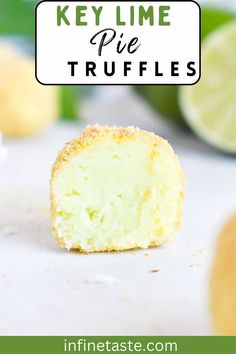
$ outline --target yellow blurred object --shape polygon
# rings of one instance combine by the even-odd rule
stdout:
[[[12,46],[5,43],[0,43],[0,130],[5,136],[12,137],[23,137],[35,135],[41,132],[51,123],[56,120],[59,114],[59,98],[58,89],[55,87],[43,86],[36,81],[34,73],[34,60],[21,52]]]
[[[217,334],[222,335],[236,335],[236,214],[234,214],[226,224],[222,232],[218,243],[215,260],[212,273],[210,287],[211,292],[210,303],[214,324],[214,328]]]

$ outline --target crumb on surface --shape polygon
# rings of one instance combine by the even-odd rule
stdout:
[[[204,264],[197,262],[190,265],[191,268],[196,267],[202,266]]]

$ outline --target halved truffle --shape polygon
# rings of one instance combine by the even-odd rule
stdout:
[[[94,125],[87,127],[83,133],[76,139],[69,143],[60,151],[52,170],[51,183],[51,197],[52,229],[56,239],[62,247],[69,249],[77,249],[85,253],[100,251],[126,250],[136,248],[145,248],[165,243],[172,240],[181,223],[181,212],[184,193],[185,177],[177,157],[168,142],[152,133],[132,127],[125,128]]]

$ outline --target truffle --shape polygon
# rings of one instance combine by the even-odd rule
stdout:
[[[35,76],[35,67],[34,60],[29,56],[23,53],[15,47],[0,41],[0,108],[0,130],[4,136],[11,137],[22,137],[31,136],[39,133],[44,130],[47,126],[57,119],[59,112],[59,105],[58,88],[54,87],[44,86],[37,82]]]
[[[213,323],[214,329],[218,335],[236,336],[236,214],[234,214],[226,224],[222,231],[217,245],[216,254],[212,271],[210,283],[210,305],[213,318]]]

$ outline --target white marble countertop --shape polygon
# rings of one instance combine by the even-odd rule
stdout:
[[[92,106],[90,102],[83,106],[84,115],[89,121],[98,122],[115,123],[125,125],[134,124],[147,129],[151,129],[167,138],[179,154],[188,178],[188,185],[184,210],[184,222],[181,230],[173,243],[167,246],[145,250],[117,253],[82,255],[61,250],[53,240],[49,225],[49,185],[50,167],[55,158],[58,148],[78,134],[81,129],[81,124],[59,123],[40,137],[22,141],[5,141],[9,155],[0,165],[0,335],[158,335],[197,335],[210,333],[208,306],[208,277],[216,238],[223,221],[236,207],[236,159],[219,153],[211,149],[187,132],[179,131],[165,124],[148,109],[135,99],[120,93],[119,88],[110,88],[113,93],[105,103],[102,92]],[[149,271],[153,269],[159,269],[155,274]]]

